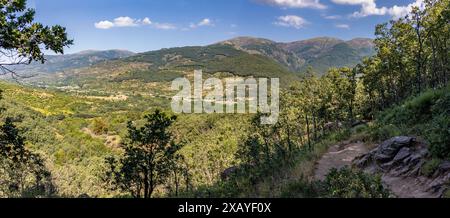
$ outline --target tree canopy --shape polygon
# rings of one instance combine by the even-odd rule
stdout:
[[[69,45],[73,44],[73,40],[69,40],[65,28],[59,25],[51,26],[45,26],[42,24],[34,21],[35,13],[34,9],[27,8],[26,0],[0,0],[0,68],[2,74],[9,74],[17,76],[8,66],[20,64],[28,64],[34,61],[39,61],[43,63],[45,60],[44,51],[49,50],[58,53],[64,53],[64,48]]]

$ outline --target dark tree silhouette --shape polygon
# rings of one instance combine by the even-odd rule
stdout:
[[[106,159],[110,167],[110,171],[107,174],[107,178],[113,183],[115,187],[128,192],[134,197],[139,198],[150,198],[154,192],[156,187],[163,184],[170,174],[173,164],[177,159],[175,153],[182,147],[172,142],[172,136],[168,129],[171,124],[175,121],[176,116],[169,116],[163,112],[157,110],[149,115],[145,116],[146,122],[143,127],[138,128],[129,121],[128,128],[129,135],[128,137],[129,141],[125,146],[125,155],[121,160],[117,160],[110,158]]]

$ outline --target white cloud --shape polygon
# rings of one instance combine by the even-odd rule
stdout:
[[[342,29],[350,29],[350,26],[347,24],[336,24],[335,27]]]
[[[324,19],[335,20],[340,19],[343,17],[339,15],[326,15],[322,17],[326,18]]]
[[[147,25],[151,25],[152,23],[152,21],[147,17],[142,20],[142,24]]]
[[[309,8],[320,9],[324,9],[327,7],[319,2],[321,1],[319,0],[255,0],[257,1],[268,4],[274,5],[285,8]]]
[[[214,26],[214,24],[211,19],[207,18],[204,18],[204,19],[197,23],[192,23],[188,26],[192,29],[199,27],[206,26]]]
[[[417,0],[413,3],[406,6],[399,6],[395,5],[392,7],[378,7],[375,0],[333,0],[331,1],[337,4],[352,5],[361,5],[361,10],[353,13],[351,17],[365,17],[373,15],[389,15],[397,19],[405,16],[409,14],[414,6],[421,8],[423,7],[423,0]]]
[[[172,30],[176,29],[176,26],[172,24],[168,23],[154,23],[153,27],[157,29],[168,30]]]
[[[105,20],[106,21],[101,21],[97,23],[95,23],[95,27],[99,29],[109,29],[113,27],[114,27],[114,23],[113,23],[109,21]]]
[[[151,18],[146,17],[142,19],[136,19],[126,16],[122,16],[116,18],[111,21],[106,20],[95,23],[95,27],[99,29],[109,29],[115,27],[119,28],[122,27],[129,27],[148,26],[152,26],[157,29],[163,29],[165,30],[176,29],[175,25],[167,23],[154,23],[149,19]]]
[[[358,5],[373,1],[374,0],[333,0],[331,1],[337,4],[343,4],[354,5]]]
[[[128,17],[118,17],[114,19],[114,25],[117,27],[129,27],[138,26],[138,24],[136,20],[132,18]]]
[[[273,24],[280,26],[288,27],[292,27],[298,29],[303,28],[308,22],[303,18],[298,16],[292,15],[285,15],[287,16],[282,16],[278,17],[276,22]]]
[[[206,18],[204,19],[200,22],[199,21],[198,26],[209,26],[213,25],[210,19]]]

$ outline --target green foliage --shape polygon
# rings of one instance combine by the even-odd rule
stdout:
[[[433,108],[439,99],[445,100],[443,94],[449,90],[448,88],[441,90],[437,91],[431,90],[426,92],[422,94],[417,97],[408,100],[400,106],[384,111],[379,117],[381,118],[381,122],[386,123],[400,124],[407,125],[413,125],[418,122],[423,123],[427,121],[432,118],[433,114]],[[441,109],[436,107],[436,115]]]
[[[64,46],[65,47],[72,44],[73,40],[68,40],[65,28],[61,26],[57,25],[50,27],[34,22],[35,13],[34,9],[27,9],[26,4],[26,0],[0,0],[0,35],[2,36],[0,39],[0,43],[2,51],[2,57],[11,52],[11,58],[15,58],[18,56],[25,59],[26,62],[30,63],[35,60],[43,62],[45,61],[43,52],[41,51],[41,47],[45,47],[45,49],[51,50],[57,53],[63,53]],[[1,64],[3,70],[9,71]]]
[[[73,40],[68,40],[65,28],[58,25],[50,27],[44,26],[40,23],[34,22],[35,10],[26,8],[26,0],[0,0],[0,49],[1,51],[0,58],[8,64],[0,64],[0,75],[10,74],[14,77],[18,75],[7,67],[16,64],[30,63],[33,61],[39,61],[44,63],[45,59],[41,48],[59,53],[63,53],[65,47],[72,44]],[[13,119],[7,116],[4,123],[0,129],[0,196],[5,197],[48,197],[53,195],[55,191],[50,171],[46,167],[44,158],[25,147],[25,138],[20,134],[18,129],[13,123]],[[3,111],[3,107],[0,115],[4,116]]]
[[[376,31],[377,37],[375,41],[377,53],[374,57],[364,60],[362,65],[359,68],[359,72],[362,76],[368,99],[369,110],[374,112],[388,108],[395,104],[397,104],[411,96],[418,94],[429,88],[440,88],[446,85],[450,79],[448,72],[448,67],[450,60],[450,56],[448,55],[450,26],[448,19],[450,1],[446,0],[439,1],[426,1],[424,9],[415,8],[412,12],[411,16],[404,18],[392,21],[388,24],[381,24],[377,26]],[[416,109],[420,116],[425,115],[428,111],[426,105],[426,101],[431,99],[424,94],[422,97],[417,99],[417,104],[425,108],[416,108],[415,102],[411,102],[411,109]]]
[[[347,169],[332,172],[323,184],[310,184],[303,177],[309,177],[315,161],[329,145],[366,131],[365,127],[348,128],[364,119],[372,120],[381,109],[374,126],[367,127],[375,140],[382,140],[402,134],[422,135],[431,145],[430,151],[436,159],[449,157],[449,125],[450,89],[439,89],[448,83],[448,13],[449,0],[441,0],[432,5],[428,2],[425,11],[414,11],[415,19],[402,19],[377,27],[376,54],[353,69],[344,67],[330,69],[325,76],[318,77],[311,66],[318,68],[332,64],[337,67],[358,61],[361,52],[354,48],[365,49],[357,41],[344,43],[333,39],[323,39],[294,43],[290,53],[272,43],[248,44],[240,48],[222,44],[200,47],[182,47],[144,53],[118,60],[97,62],[89,68],[66,71],[63,77],[56,79],[54,75],[42,75],[36,84],[45,85],[47,90],[1,83],[6,99],[3,103],[8,110],[2,111],[1,118],[16,117],[23,122],[16,124],[25,131],[20,138],[11,123],[3,129],[8,146],[3,148],[20,148],[27,144],[26,152],[32,161],[23,162],[3,160],[1,176],[5,175],[10,185],[0,194],[12,196],[42,196],[50,194],[35,184],[38,179],[34,174],[38,171],[48,176],[50,171],[60,196],[125,197],[183,196],[196,197],[257,197],[261,196],[306,197],[387,197],[379,179]],[[171,95],[168,82],[176,77],[185,76],[194,69],[203,69],[207,76],[280,77],[283,84],[279,122],[271,126],[260,125],[260,116],[209,114],[180,115],[177,120],[159,110],[141,119],[143,115],[159,107],[168,108]],[[10,22],[1,16],[0,34],[13,34],[4,38],[6,48],[32,60],[42,61],[43,55],[34,42],[29,44],[30,37],[37,37],[29,30],[34,29],[38,37],[37,44],[61,53],[64,46],[71,43],[62,27],[44,27],[39,24],[32,25],[33,10],[26,11],[24,1],[0,0],[1,6],[13,1],[12,8],[0,7],[0,14],[13,14]],[[109,60],[122,52],[65,57],[52,70],[75,67],[72,62],[90,65],[89,56]],[[15,190],[17,177],[14,173],[26,174],[26,190]],[[432,174],[438,161],[432,160],[422,169],[425,174]],[[288,71],[299,67],[306,72],[300,77]],[[227,169],[237,169],[221,181],[220,175]],[[261,55],[246,52],[241,49],[259,51]],[[427,88],[434,89],[414,97]],[[299,61],[295,55],[307,57]],[[127,120],[136,120],[127,126]],[[22,42],[14,37],[23,37]]]
[[[450,106],[450,87],[437,90],[429,90],[414,98],[409,99],[400,105],[384,111],[378,115],[377,124],[376,128],[372,128],[372,135],[375,140],[384,140],[393,136],[397,136],[401,134],[411,134],[422,135],[430,145],[430,151],[434,157],[441,158],[450,158],[450,140],[449,136],[450,122],[449,116],[450,112],[448,109]]]
[[[245,140],[250,128],[249,115],[231,114],[213,114],[207,115],[189,114],[180,116],[171,128],[177,143],[182,143],[185,145],[179,152],[184,156],[189,167],[191,175],[190,181],[192,186],[196,187],[207,184],[212,184],[219,180],[221,173],[226,169],[236,164],[237,160],[235,156],[239,143]]]
[[[296,72],[305,72],[311,67],[321,75],[325,74],[330,67],[352,67],[361,61],[362,57],[374,54],[372,39],[356,39],[345,42],[341,40],[327,37],[322,37],[299,41],[288,43],[278,43],[271,40],[247,37],[239,37],[227,41],[221,44],[230,44],[239,49],[247,51],[250,53],[256,53],[261,54],[275,60],[280,64]]]
[[[99,135],[100,135],[108,133],[108,125],[103,119],[97,118],[93,120],[91,126],[92,126],[92,130],[94,134]]]
[[[40,155],[33,153],[26,148],[24,142],[24,138],[20,135],[19,131],[13,123],[11,119],[8,118],[0,128],[0,197],[48,197],[54,195],[55,189],[50,172],[47,169],[43,160]]]
[[[174,80],[175,79],[183,76],[183,73],[173,70],[167,70],[154,72],[141,70],[142,71],[133,71],[120,77],[114,79],[113,81],[116,82],[120,82],[128,80],[138,80],[146,83],[153,82],[169,82]]]
[[[141,72],[132,72],[129,76],[125,76],[124,79],[135,78],[142,78],[148,81],[165,81],[175,76],[181,71],[191,71],[201,69],[206,73],[214,74],[217,73],[230,73],[235,76],[249,77],[248,76],[268,78],[279,78],[283,84],[287,84],[298,79],[295,74],[291,73],[288,69],[280,65],[275,61],[264,56],[247,53],[236,49],[231,46],[225,45],[212,45],[203,47],[186,47],[166,49],[144,53],[122,60],[126,63],[140,62],[153,64],[145,71]]]
[[[432,155],[439,158],[443,158],[450,159],[450,118],[449,113],[445,115],[441,115],[433,119],[428,129],[425,133],[425,137],[430,144],[430,151]]]
[[[253,55],[245,53],[240,54],[235,56],[224,58],[217,58],[206,63],[205,66],[205,72],[213,73],[220,72],[229,72],[233,74],[233,75],[247,77],[252,76],[258,78],[260,77],[265,78],[280,78],[280,82],[284,84],[289,84],[293,81],[298,80],[298,77],[291,73],[285,68],[279,65],[274,61],[263,56],[257,55]]]
[[[421,174],[426,176],[429,177],[430,177],[435,173],[439,166],[442,162],[442,160],[438,159],[430,159],[432,160],[428,160],[422,167],[421,170]]]
[[[320,49],[318,56],[308,56],[306,64],[302,69],[302,71],[307,70],[307,67],[311,67],[318,72],[325,74],[331,68],[338,67],[336,68],[347,67],[353,67],[357,65],[365,56],[370,56],[374,54],[373,48],[367,48],[366,52],[358,49],[349,42],[343,42],[335,45],[328,49]],[[314,49],[318,49],[319,46],[313,46]],[[310,51],[307,48],[306,51]]]
[[[383,187],[382,182],[380,177],[375,177],[364,173],[359,171],[355,171],[348,168],[345,168],[340,170],[334,169],[328,174],[324,182],[324,190],[325,196],[332,198],[389,198],[389,192]]]
[[[332,136],[335,141],[343,141],[347,139],[351,136],[351,130],[349,129],[344,129],[343,131],[339,131],[333,134]]]
[[[385,125],[386,124],[382,124],[379,126],[374,126],[369,129],[370,133],[370,139],[373,141],[383,141],[391,138],[397,136],[402,135],[403,131],[398,127],[395,125],[391,124]]]
[[[450,198],[450,190],[447,190],[444,194],[443,198],[448,198],[446,199]]]
[[[317,183],[313,183],[309,182],[304,179],[299,180],[301,181],[292,182],[285,186],[282,191],[280,197],[283,198],[315,198],[320,197],[320,185]]]
[[[112,158],[105,159],[110,168],[106,175],[108,180],[117,188],[130,193],[134,198],[150,198],[155,190],[158,186],[165,183],[175,160],[175,154],[181,147],[173,143],[171,134],[167,131],[168,127],[175,121],[176,117],[168,115],[156,109],[154,113],[145,116],[146,122],[143,127],[137,128],[129,121],[128,128],[128,137],[129,141],[125,148],[125,153],[123,158],[119,160]]]

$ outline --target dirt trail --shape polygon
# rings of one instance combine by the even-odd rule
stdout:
[[[339,145],[332,146],[327,152],[316,164],[314,175],[314,179],[323,181],[331,169],[335,168],[339,169],[351,165],[354,159],[369,152],[369,150],[364,143],[351,143],[347,142]],[[396,196],[400,198],[437,198],[436,194],[428,192],[423,184],[424,178],[411,178],[397,177],[386,174],[382,176],[382,180],[386,187]]]
[[[426,182],[427,178],[420,177],[416,178],[406,177],[398,177],[387,175],[383,175],[382,180],[384,183],[394,195],[400,198],[439,198],[439,194],[429,192],[424,184]]]
[[[324,180],[329,171],[334,168],[340,169],[346,166],[350,166],[352,162],[355,158],[365,154],[369,152],[368,148],[362,143],[342,143],[344,144],[332,146],[322,158],[318,162],[316,165],[315,172],[314,176],[315,180]]]

